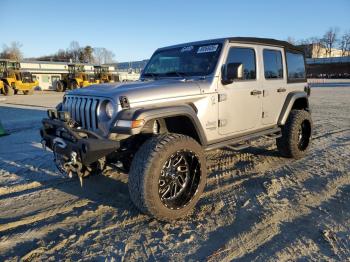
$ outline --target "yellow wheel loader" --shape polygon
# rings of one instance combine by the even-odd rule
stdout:
[[[8,59],[2,59],[0,62],[0,90],[2,94],[9,96],[17,93],[21,91],[24,95],[29,95],[33,94],[35,86],[38,86],[38,81],[34,80],[32,74],[28,72],[21,71],[19,62],[7,60]]]
[[[100,81],[96,81],[94,75],[90,75],[85,72],[84,65],[82,64],[68,64],[68,74],[66,74],[62,75],[62,79],[56,82],[56,91],[58,92],[62,92],[68,90],[73,90],[73,89],[85,87],[94,84],[98,84],[99,82]]]
[[[109,68],[108,66],[96,65],[94,67],[95,80],[96,78],[100,83],[117,82],[117,80],[112,74],[109,70]]]
[[[2,93],[4,89],[4,83],[1,79],[0,81],[0,93]]]

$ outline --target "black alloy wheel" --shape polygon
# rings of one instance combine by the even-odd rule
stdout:
[[[180,209],[186,206],[190,202],[192,198],[196,193],[200,180],[200,166],[198,157],[194,153],[190,151],[179,151],[174,154],[170,156],[168,160],[163,165],[159,179],[158,188],[159,186],[159,197],[162,203],[167,207],[171,209]]]

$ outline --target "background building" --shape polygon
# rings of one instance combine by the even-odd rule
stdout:
[[[317,43],[319,44],[313,43],[315,44],[311,44],[299,45],[300,48],[304,49],[304,51],[306,58],[320,58],[339,57],[350,56],[350,51],[343,51],[339,49],[335,48],[333,48],[330,50],[329,50],[323,46],[324,45]]]
[[[42,90],[54,90],[55,85],[56,81],[62,79],[62,75],[68,73],[68,62],[60,62],[38,61],[20,61],[21,70],[30,72],[33,76],[39,83],[39,88]],[[109,71],[114,75],[118,75],[121,82],[130,81],[134,81],[141,77],[139,73],[132,71],[118,71],[114,65],[109,65]],[[87,74],[94,74],[94,64],[84,64],[84,69]]]
[[[307,78],[323,78],[340,79],[344,78],[346,79],[350,79],[350,56],[345,57],[341,57],[321,58],[312,58],[306,59],[307,67]]]

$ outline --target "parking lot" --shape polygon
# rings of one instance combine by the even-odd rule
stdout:
[[[34,95],[29,96],[25,95],[19,95],[7,97],[5,96],[0,96],[1,116],[1,120],[7,129],[10,131],[18,128],[16,127],[30,126],[31,123],[38,123],[38,119],[42,118],[46,113],[46,109],[54,107],[59,103],[63,96],[63,93],[59,93],[52,91],[36,91]]]
[[[350,256],[350,164],[350,87],[313,88],[311,100],[314,129],[312,149],[306,158],[299,160],[284,159],[278,155],[274,141],[256,141],[251,147],[239,153],[224,149],[207,152],[208,168],[208,177],[206,190],[193,214],[188,218],[172,223],[163,223],[140,213],[132,204],[128,194],[127,175],[112,171],[106,176],[93,176],[86,180],[82,189],[78,180],[71,180],[58,173],[52,161],[52,153],[42,151],[39,133],[40,121],[46,114],[46,109],[53,107],[61,101],[63,94],[54,92],[37,92],[32,96],[18,95],[10,97],[0,96],[0,120],[10,135],[0,137],[0,258],[20,259],[61,260],[65,259],[76,260],[113,261],[138,259],[155,261],[164,260],[241,260],[280,261],[304,259],[346,261]]]

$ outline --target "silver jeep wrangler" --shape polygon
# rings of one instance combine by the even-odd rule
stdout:
[[[53,151],[55,163],[60,171],[70,176],[77,175],[81,180],[89,174],[103,171],[110,165],[129,173],[128,184],[131,200],[142,212],[152,215],[162,220],[173,220],[188,215],[198,201],[205,187],[207,173],[205,151],[225,147],[237,150],[243,148],[246,142],[261,137],[276,138],[278,151],[285,157],[300,158],[305,155],[310,145],[312,130],[312,123],[308,99],[311,90],[307,84],[303,52],[287,42],[270,39],[237,37],[231,37],[176,45],[156,50],[144,70],[139,81],[131,83],[97,85],[68,92],[57,108],[48,111],[48,118],[44,119],[41,131],[42,143]]]

